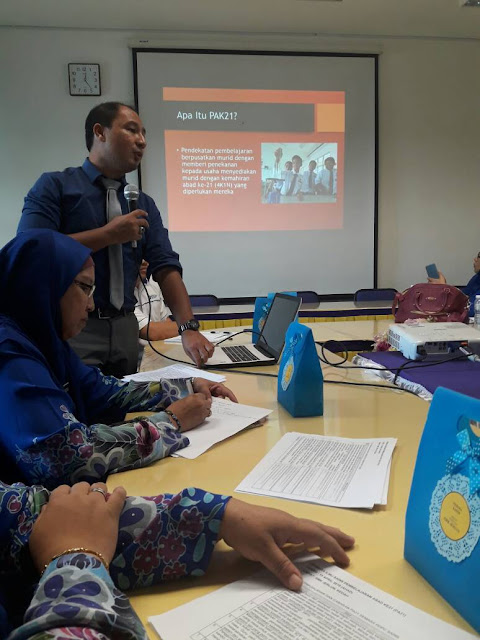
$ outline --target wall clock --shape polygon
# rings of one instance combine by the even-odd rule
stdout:
[[[100,64],[84,63],[69,63],[68,65],[69,85],[70,95],[75,96],[96,96],[101,95],[100,70]]]

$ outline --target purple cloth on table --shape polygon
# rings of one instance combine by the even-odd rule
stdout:
[[[368,359],[388,369],[395,369],[407,362],[412,362],[399,372],[399,377],[421,385],[433,394],[436,389],[440,386],[480,399],[480,363],[464,360],[456,360],[426,367],[424,365],[434,362],[433,358],[422,361],[411,361],[404,358],[400,352],[370,352],[358,354],[363,358]],[[413,366],[418,368],[408,369]]]

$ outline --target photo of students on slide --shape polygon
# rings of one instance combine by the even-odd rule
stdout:
[[[332,156],[325,159],[325,160],[323,169],[318,173],[316,185],[317,193],[327,194],[336,197],[337,191],[337,169],[335,168],[336,162]]]
[[[262,177],[261,196],[262,204],[330,203],[335,203],[337,199],[337,144],[332,142],[324,143],[312,142],[288,143],[269,143],[261,144]],[[284,160],[284,169],[280,171],[281,160]]]

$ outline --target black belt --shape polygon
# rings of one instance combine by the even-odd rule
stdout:
[[[89,312],[89,317],[94,317],[100,319],[110,319],[121,316],[126,316],[134,312],[133,311],[124,309],[123,308],[119,310],[112,307],[113,308],[105,309],[95,308],[93,311]]]

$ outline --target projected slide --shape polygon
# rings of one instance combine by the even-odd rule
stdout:
[[[169,227],[171,232],[281,231],[343,229],[345,105],[345,91],[294,91],[164,87],[162,108],[165,132],[165,161]]]

